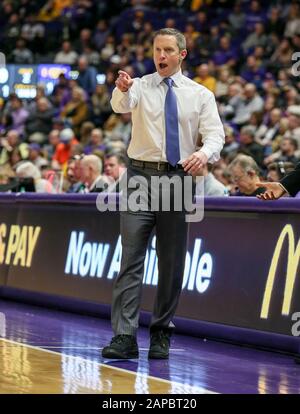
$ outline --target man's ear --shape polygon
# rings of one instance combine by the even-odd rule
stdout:
[[[187,55],[187,50],[185,49],[181,51],[180,54],[180,59],[181,61],[184,60]]]

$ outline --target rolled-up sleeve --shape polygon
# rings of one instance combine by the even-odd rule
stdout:
[[[203,102],[200,114],[199,125],[199,133],[201,134],[203,146],[202,145],[201,151],[205,153],[208,158],[208,162],[213,163],[220,159],[220,153],[224,145],[225,141],[225,135],[224,130],[218,111],[216,102],[213,93],[207,91],[207,97],[205,97],[205,101]]]

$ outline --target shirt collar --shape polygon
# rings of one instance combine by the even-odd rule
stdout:
[[[174,85],[177,87],[181,85],[182,83],[182,79],[183,77],[181,69],[179,69],[179,71],[172,75],[171,78],[174,81]],[[156,73],[155,71],[154,78],[154,82],[156,86],[157,86],[163,82],[164,77],[160,76],[157,71]]]

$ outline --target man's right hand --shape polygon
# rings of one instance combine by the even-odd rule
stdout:
[[[267,190],[265,192],[258,195],[256,197],[262,200],[274,200],[279,198],[285,194],[286,192],[282,186],[277,182],[261,182],[256,186],[263,187]]]
[[[127,92],[130,87],[131,87],[133,83],[133,79],[130,77],[131,76],[124,71],[120,70],[118,72],[119,75],[116,81],[115,82],[116,87],[122,92]]]

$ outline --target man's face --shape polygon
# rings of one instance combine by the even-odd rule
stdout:
[[[7,134],[7,140],[10,146],[15,147],[17,144],[19,139],[17,133],[14,131],[9,131]]]
[[[84,182],[82,183],[87,183],[89,181],[90,177],[90,170],[87,164],[86,164],[82,162],[80,164],[80,181]]]
[[[76,181],[74,177],[74,166],[75,162],[70,162],[67,169],[67,177],[70,183],[75,183]]]
[[[267,175],[267,181],[273,182],[277,182],[281,179],[280,178],[278,174],[275,170],[270,170]]]
[[[240,191],[245,194],[250,194],[254,191],[253,186],[253,177],[248,173],[243,170],[240,166],[237,165],[232,168],[232,180],[237,186]]]
[[[119,177],[120,173],[120,166],[116,157],[114,156],[113,156],[106,159],[104,165],[104,170],[106,175],[115,179],[116,181]]]
[[[170,77],[180,69],[181,63],[187,54],[186,50],[179,51],[179,48],[175,36],[171,35],[159,35],[154,39],[153,48],[153,56],[154,62],[156,69],[160,76],[165,77]]]
[[[280,148],[283,154],[285,154],[289,152],[290,150],[291,152],[292,146],[289,140],[282,140],[281,145],[280,143]]]

